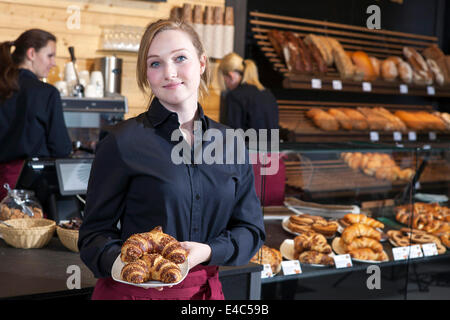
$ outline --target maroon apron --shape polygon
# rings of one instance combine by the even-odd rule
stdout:
[[[222,290],[222,286],[218,276],[218,266],[208,266],[198,265],[192,269],[181,283],[170,288],[166,287],[161,291],[152,288],[146,289],[121,283],[116,281],[111,278],[102,278],[97,280],[91,299],[94,300],[224,300],[224,296]]]
[[[2,186],[6,183],[8,183],[11,189],[14,189],[17,181],[19,177],[21,169],[23,165],[24,160],[16,160],[6,163],[0,163],[0,202],[7,194],[7,190]]]

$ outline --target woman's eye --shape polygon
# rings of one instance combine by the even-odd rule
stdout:
[[[178,56],[176,59],[177,62],[181,62],[187,59],[185,56]]]
[[[155,68],[159,66],[160,64],[161,63],[154,61],[156,62],[151,62],[150,65],[151,68]]]

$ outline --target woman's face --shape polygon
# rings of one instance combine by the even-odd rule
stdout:
[[[204,72],[206,63],[206,56],[202,55],[199,60],[197,52],[188,34],[179,30],[167,30],[156,35],[151,44],[147,56],[147,77],[151,90],[164,106],[176,108],[191,105],[197,105],[198,94],[198,90],[200,82],[200,76]]]
[[[28,55],[28,57],[31,61],[31,68],[38,78],[44,78],[48,76],[50,69],[56,65],[55,61],[56,53],[56,43],[53,41],[48,41],[47,46],[43,47],[38,51],[33,50]]]

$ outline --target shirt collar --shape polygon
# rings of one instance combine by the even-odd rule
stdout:
[[[168,118],[172,117],[178,124],[178,116],[176,113],[169,110],[162,105],[156,97],[152,101],[147,114],[148,118],[153,127],[157,127],[165,123]],[[206,118],[203,110],[200,104],[198,104],[198,112],[199,118],[202,123],[203,130],[208,130]]]
[[[32,77],[36,79],[38,79],[38,77],[31,71],[27,69],[21,68],[19,69],[20,75],[24,75]]]

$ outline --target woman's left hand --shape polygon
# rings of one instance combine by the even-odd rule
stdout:
[[[211,248],[209,245],[197,242],[194,242],[187,241],[183,242],[180,242],[181,246],[188,251],[188,254],[189,270],[199,264],[207,261],[210,260],[211,256]]]

